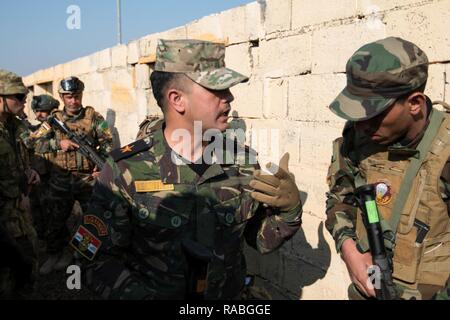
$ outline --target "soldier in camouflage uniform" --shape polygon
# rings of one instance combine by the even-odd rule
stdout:
[[[31,210],[33,217],[34,226],[40,239],[45,239],[46,235],[47,223],[49,213],[48,211],[49,201],[48,203],[49,187],[48,181],[50,177],[51,163],[52,163],[53,153],[43,153],[45,154],[34,153],[31,158],[32,165],[38,172],[40,176],[41,182],[30,194]],[[50,127],[46,121],[51,112],[59,107],[59,101],[48,95],[40,95],[38,96],[34,96],[31,105],[31,107],[35,114],[36,118],[40,123],[36,127],[31,136],[35,138],[44,140],[50,138]]]
[[[113,151],[95,187],[88,211],[84,216],[82,224],[70,243],[82,255],[92,261],[83,272],[87,285],[104,299],[239,299],[244,286],[246,266],[243,250],[244,240],[264,254],[278,248],[298,230],[301,223],[302,206],[294,179],[288,171],[288,155],[283,156],[277,175],[262,175],[253,159],[255,155],[247,148],[224,151],[221,158],[211,164],[201,159],[193,163],[193,158],[183,157],[174,151],[173,131],[180,128],[193,134],[193,121],[202,121],[203,128],[214,128],[220,133],[226,129],[232,96],[229,88],[248,79],[224,66],[225,45],[193,40],[158,40],[157,61],[151,79],[154,96],[164,113],[164,124],[146,137],[120,149]],[[191,147],[188,153],[198,151],[195,147]],[[202,144],[196,146],[202,152]]]
[[[98,170],[91,161],[77,152],[78,145],[73,142],[59,130],[52,128],[46,139],[39,139],[36,143],[36,152],[41,154],[50,153],[55,153],[49,180],[48,208],[50,213],[47,234],[47,250],[49,257],[41,267],[40,274],[49,274],[53,269],[62,270],[72,261],[72,253],[68,250],[67,245],[70,235],[66,225],[66,222],[72,211],[75,201],[79,202],[82,210],[86,210]],[[82,103],[84,84],[77,77],[69,77],[60,82],[59,94],[64,104],[64,109],[52,112],[51,116],[56,118],[65,123],[68,128],[79,135],[83,134],[92,140],[97,147],[99,154],[106,154],[110,152],[112,147],[112,135],[104,118],[90,106],[84,107]]]
[[[33,146],[29,137],[29,131],[16,116],[23,112],[28,90],[24,85],[21,78],[13,73],[0,69],[0,227],[2,247],[2,254],[0,266],[0,298],[23,297],[24,293],[32,289],[34,275],[37,264],[36,250],[36,233],[32,225],[31,216],[24,209],[22,203],[23,195],[30,185],[39,183],[39,176],[37,172],[30,168],[28,155]]]
[[[355,188],[369,183],[376,186],[376,201],[380,214],[385,244],[392,258],[394,282],[401,299],[430,299],[436,292],[444,287],[450,273],[450,224],[449,220],[450,192],[450,115],[433,108],[431,100],[423,93],[427,82],[429,62],[425,53],[414,44],[403,39],[391,37],[368,44],[357,50],[347,63],[347,86],[329,107],[334,113],[347,120],[342,136],[333,143],[333,156],[328,175],[329,186],[326,227],[335,239],[337,249],[345,262],[353,283],[349,289],[350,299],[364,299],[375,296],[374,288],[368,281],[368,267],[373,265],[366,232],[354,196]]]

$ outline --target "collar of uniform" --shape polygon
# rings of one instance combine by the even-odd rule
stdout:
[[[163,130],[165,126],[163,125],[161,129],[156,130],[153,135],[153,150],[155,158],[158,159],[158,163],[160,170],[160,175],[163,183],[181,183],[185,174],[191,176],[192,174],[196,175],[190,167],[185,163],[178,165],[172,161],[172,150],[165,139]],[[212,178],[220,175],[224,173],[222,166],[216,163],[210,166],[196,182],[198,184],[203,183]],[[183,162],[186,161],[180,156],[177,157]]]
[[[65,121],[75,121],[83,117],[85,113],[85,108],[82,106],[78,114],[72,116],[67,114],[66,111],[65,106],[64,109],[62,111],[63,117]]]
[[[430,99],[426,96],[427,112],[427,121],[425,126],[421,132],[412,140],[404,139],[388,147],[388,151],[392,154],[403,155],[411,157],[419,158],[420,154],[420,151],[416,149],[420,142],[424,136],[426,131],[428,128],[430,122],[430,118],[433,111],[432,103]]]

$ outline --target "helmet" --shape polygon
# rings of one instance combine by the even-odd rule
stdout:
[[[38,96],[34,96],[32,101],[31,103],[31,107],[35,112],[38,111],[51,111],[54,109],[58,108],[59,104],[59,101],[48,95],[40,95]]]
[[[22,78],[15,74],[11,72],[4,70],[0,70],[0,95],[10,95],[21,94],[25,95],[28,93],[28,89],[25,86],[22,80]]]
[[[68,94],[79,93],[83,91],[84,89],[84,83],[76,77],[69,77],[62,80],[61,80],[58,92],[61,94]]]

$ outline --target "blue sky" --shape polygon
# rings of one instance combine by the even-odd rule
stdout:
[[[0,39],[1,43],[0,56],[0,68],[9,70],[24,76],[38,70],[74,59],[117,44],[116,5],[116,0],[17,0],[13,1],[2,1],[0,17]],[[145,35],[170,29],[207,15],[225,10],[252,2],[251,0],[122,0],[122,34],[123,44]],[[81,24],[81,30],[71,30],[67,28],[66,23],[70,15],[66,12],[69,5],[76,5],[80,8]]]

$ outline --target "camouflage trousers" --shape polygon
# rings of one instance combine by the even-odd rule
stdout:
[[[28,280],[18,290],[17,284],[21,279],[17,279],[17,275],[11,267],[7,267],[8,263],[3,263],[0,269],[0,299],[20,298],[24,298],[33,291],[33,283],[38,271],[38,250],[37,235],[32,223],[31,214],[19,208],[19,199],[3,201],[0,210],[0,222],[7,233],[13,238],[20,248],[27,259],[31,262],[32,266],[31,274]],[[2,255],[1,259],[9,259]]]
[[[67,222],[72,212],[75,202],[78,201],[84,213],[87,208],[88,202],[92,194],[92,191],[95,180],[91,174],[78,173],[74,172],[65,172],[67,173],[52,174],[49,181],[49,191],[47,200],[48,206],[47,245],[47,252],[51,254],[56,254],[62,251],[68,244],[70,235],[73,230],[68,230]]]
[[[35,228],[39,239],[45,239],[46,237],[48,223],[49,217],[49,212],[48,208],[49,204],[49,175],[41,175],[41,183],[33,188],[30,194],[30,203],[33,221],[34,228]]]

